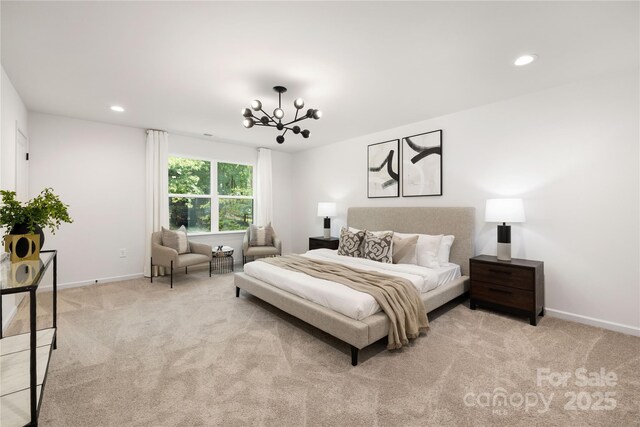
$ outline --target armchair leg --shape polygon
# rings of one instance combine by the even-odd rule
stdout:
[[[185,266],[185,274],[188,274],[188,268],[189,267]]]
[[[173,261],[171,261],[170,279],[170,288],[173,288]]]
[[[209,276],[212,277],[212,261],[209,261]]]
[[[236,297],[239,297],[240,292],[240,288],[236,286]]]
[[[153,259],[151,256],[150,261],[150,280],[152,284],[153,282]]]

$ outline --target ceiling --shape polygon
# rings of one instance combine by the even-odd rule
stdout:
[[[639,66],[639,4],[633,2],[130,2],[1,2],[1,62],[29,110],[129,126],[161,129],[202,138],[205,133],[214,135],[209,139],[295,151],[351,138],[528,93],[615,70]],[[293,99],[303,97],[307,107],[322,109],[324,116],[320,121],[308,120],[302,123],[312,131],[309,140],[289,133],[282,147],[275,142],[276,130],[262,128],[244,129],[240,110],[258,97],[269,111],[276,107],[275,84],[290,89],[283,97],[285,114],[293,114]],[[513,67],[514,58],[524,53],[537,53],[540,59],[527,67]],[[115,104],[125,107],[125,113],[114,113],[108,108]]]

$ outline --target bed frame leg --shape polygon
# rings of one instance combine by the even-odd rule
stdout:
[[[357,366],[358,362],[358,348],[354,347],[355,346],[350,346],[351,348],[351,362],[352,366]]]
[[[239,297],[240,292],[240,288],[236,286],[236,297]]]

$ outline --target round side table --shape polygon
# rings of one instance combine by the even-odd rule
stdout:
[[[212,248],[212,273],[221,274],[234,272],[234,262],[233,258],[234,248],[227,246],[218,246]]]

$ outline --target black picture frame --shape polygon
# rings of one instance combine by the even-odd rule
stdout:
[[[443,130],[439,129],[402,138],[402,197],[443,196]]]
[[[400,139],[396,139],[368,145],[367,150],[367,198],[382,198],[399,197],[400,193],[400,152],[399,154],[400,143]]]

